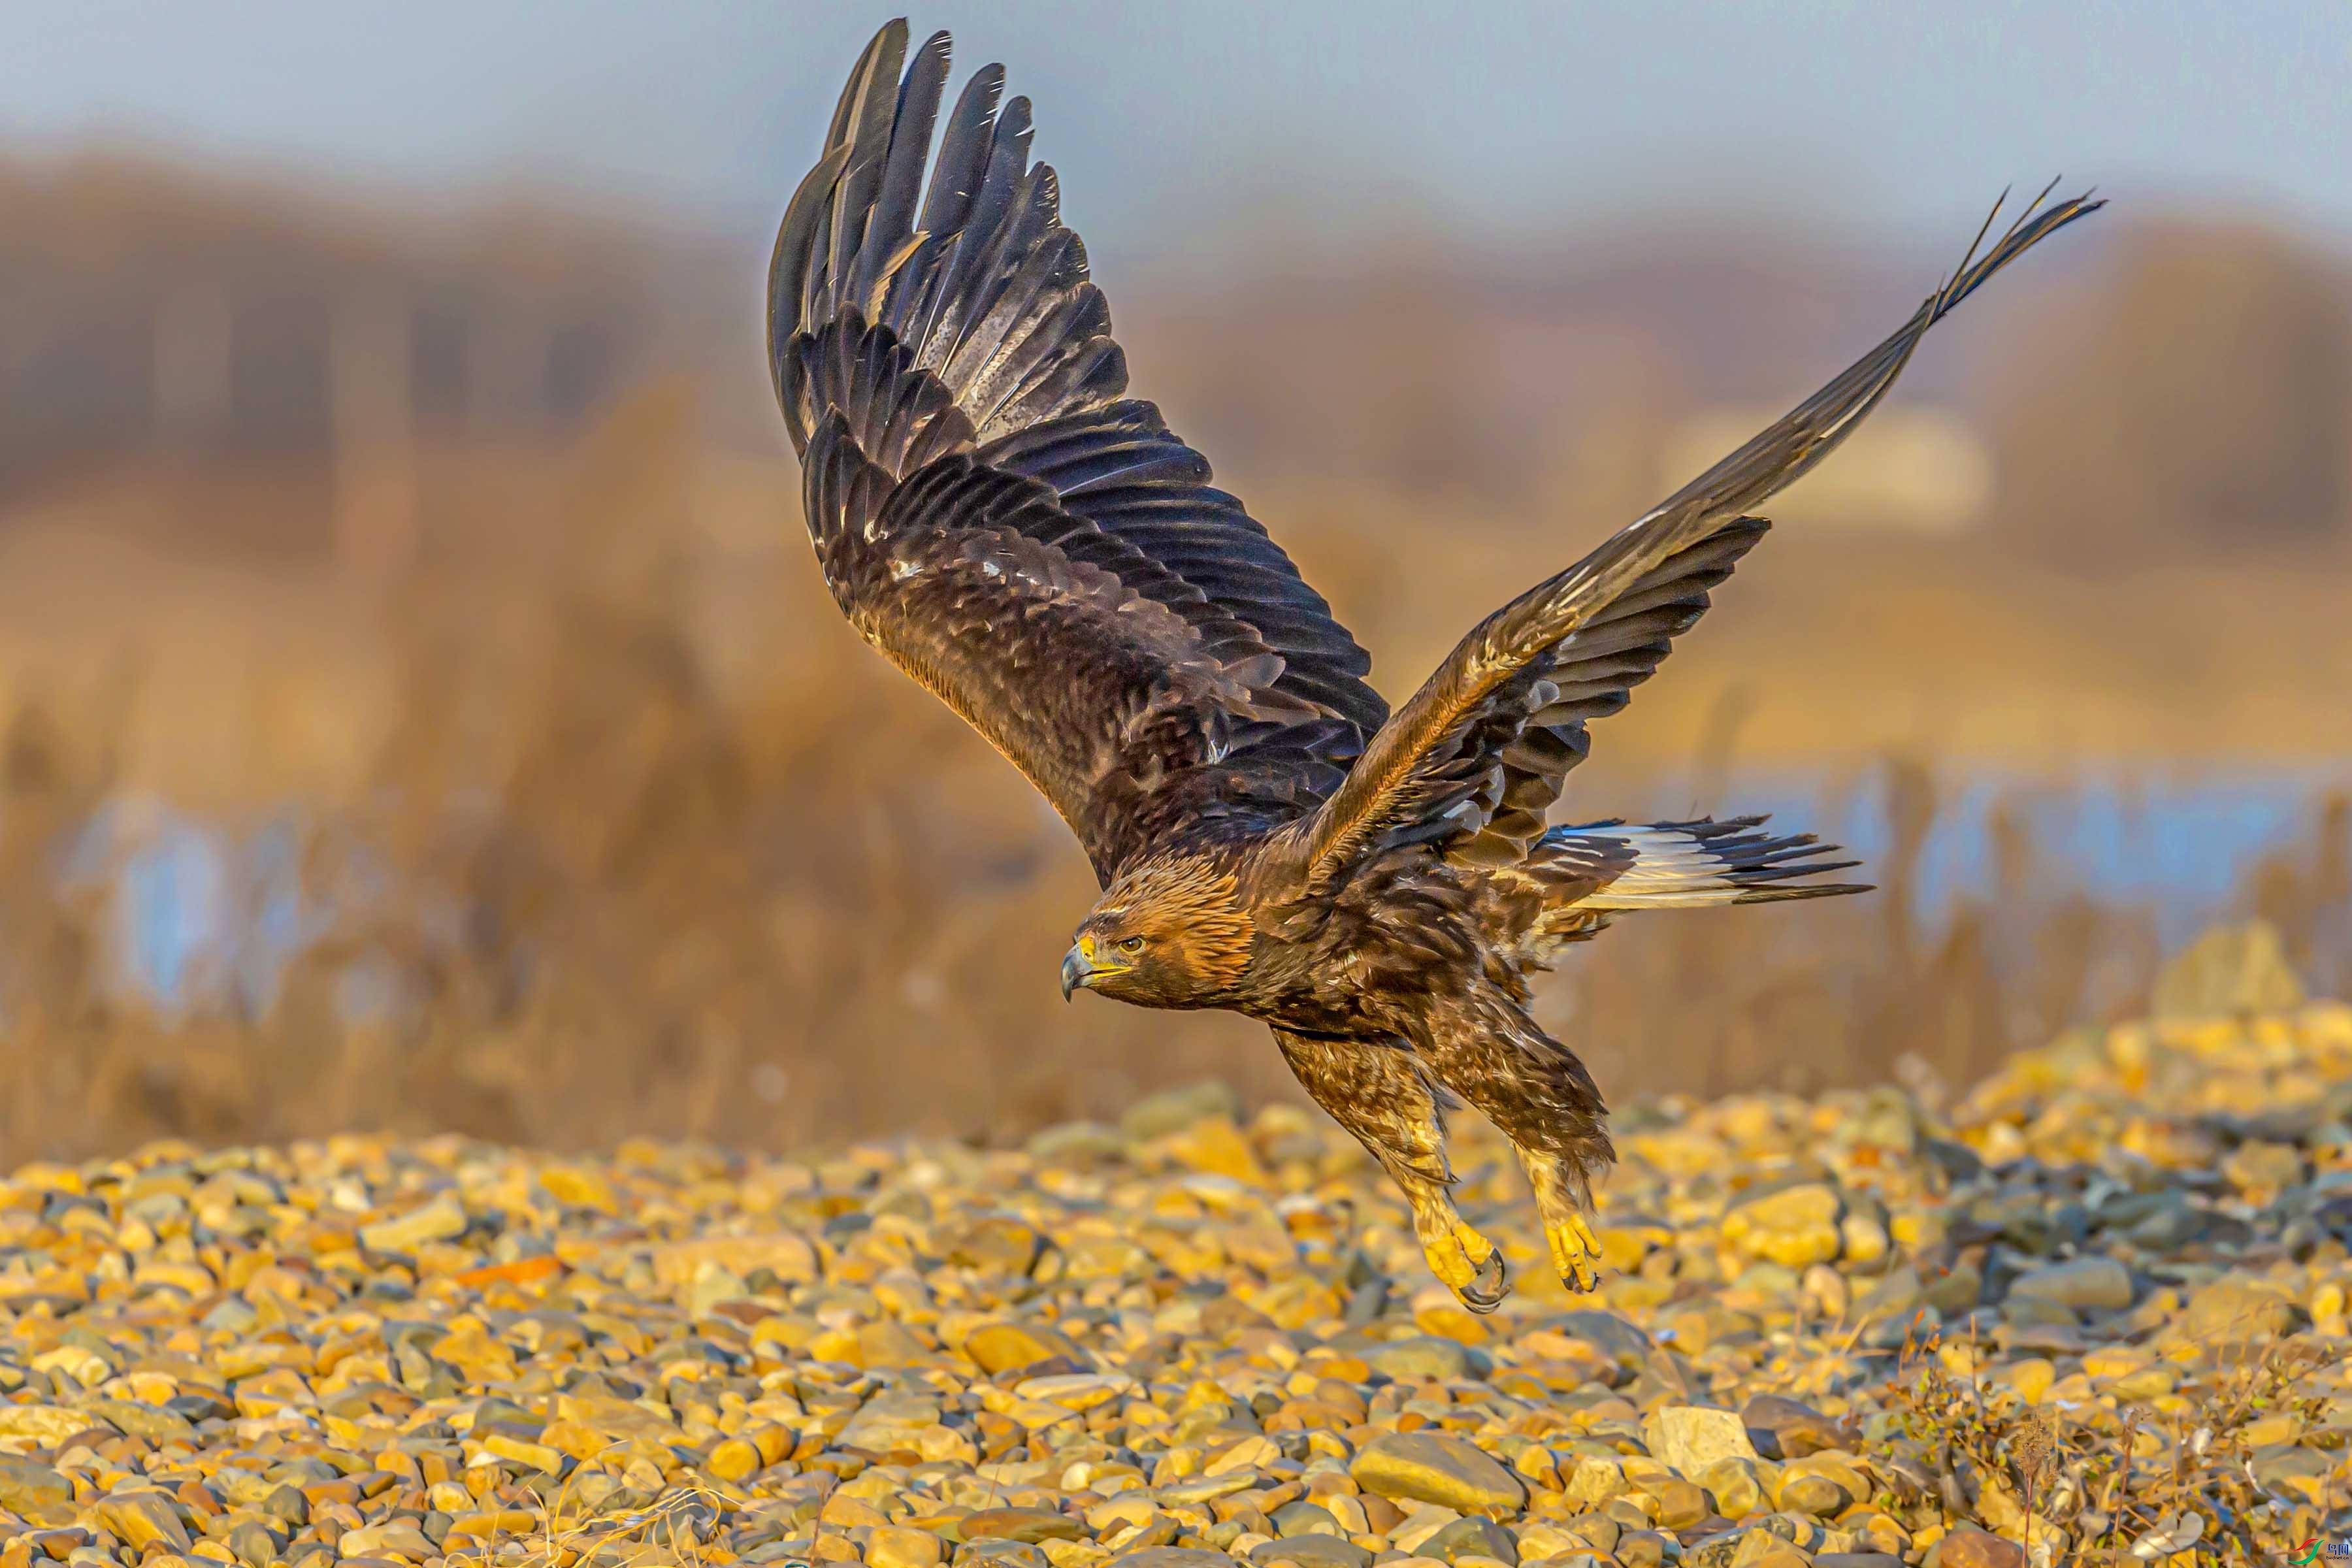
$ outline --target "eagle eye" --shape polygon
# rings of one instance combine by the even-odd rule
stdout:
[[[1118,942],[1117,946],[1119,951],[1130,953],[1139,952],[1144,945],[1145,939],[1139,935],[1126,938]]]

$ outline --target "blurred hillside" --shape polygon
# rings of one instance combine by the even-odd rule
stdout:
[[[0,990],[9,1155],[118,1146],[157,1132],[267,1139],[352,1125],[447,1126],[554,1145],[690,1131],[751,1144],[921,1126],[1002,1135],[1207,1070],[1291,1093],[1255,1025],[1059,1003],[1051,970],[1092,884],[1059,825],[993,753],[841,626],[810,563],[755,327],[762,252],[530,205],[439,213],[369,208],[161,165],[82,161],[0,170]],[[1874,426],[1774,510],[1781,527],[1627,714],[1604,724],[1565,810],[1590,816],[1774,807],[1850,837],[1887,890],[1870,900],[1621,927],[1552,983],[1545,1006],[1615,1092],[1880,1079],[1904,1049],[1955,1080],[2073,1022],[2136,1010],[2184,919],[2262,913],[2316,984],[2352,983],[2351,780],[2352,294],[2340,259],[2279,231],[2114,214],[1968,308]],[[1502,263],[1404,238],[1326,277],[1242,270],[1214,298],[1105,280],[1137,380],[1299,558],[1402,695],[1473,618],[1634,515],[1898,321],[1953,257],[1813,253],[1780,236],[1673,234]],[[939,1059],[947,1037],[992,1043],[974,1059]]]

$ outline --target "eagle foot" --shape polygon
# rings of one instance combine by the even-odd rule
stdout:
[[[1508,1295],[1510,1290],[1508,1268],[1499,1249],[1495,1247],[1479,1268],[1475,1278],[1468,1284],[1456,1288],[1457,1296],[1467,1309],[1475,1314],[1484,1315],[1493,1312]]]
[[[1444,1229],[1423,1234],[1424,1253],[1432,1272],[1474,1312],[1484,1314],[1493,1311],[1508,1293],[1508,1272],[1498,1247],[1466,1225],[1454,1219]]]
[[[1582,1294],[1595,1289],[1598,1280],[1597,1265],[1601,1248],[1587,1220],[1580,1215],[1573,1215],[1565,1220],[1546,1225],[1546,1233],[1556,1268],[1565,1287],[1572,1293]]]

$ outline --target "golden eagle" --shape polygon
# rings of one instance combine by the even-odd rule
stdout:
[[[1060,222],[1054,170],[1030,161],[1031,110],[992,64],[971,78],[938,130],[950,53],[945,32],[909,53],[905,22],[892,21],[857,60],[814,166],[783,214],[769,278],[768,335],[777,394],[803,468],[805,517],[825,579],[855,630],[982,731],[1055,806],[1085,847],[1103,889],[1061,967],[1061,984],[1154,1008],[1228,1008],[1265,1021],[1307,1093],[1364,1144],[1404,1192],[1432,1270],[1472,1308],[1490,1310],[1507,1289],[1501,1256],[1452,1205],[1443,1115],[1458,1095],[1510,1138],[1531,1180],[1557,1268],[1572,1290],[1591,1289],[1597,1247],[1586,1220],[1591,1179],[1613,1159],[1602,1100],[1584,1066],[1530,1016],[1527,975],[1624,910],[1769,901],[1865,890],[1812,878],[1845,867],[1809,836],[1771,836],[1758,819],[1548,827],[1545,816],[1588,746],[1588,723],[1622,707],[1768,526],[1747,511],[1815,465],[1879,403],[1932,324],[2013,258],[2099,204],[2040,200],[1979,258],[1990,218],[1958,272],[1895,333],[1769,428],[1583,558],[1477,623],[1405,704],[1393,712],[1365,681],[1370,658],[1259,524],[1148,403],[1126,397],[1127,369],[1078,237]]]

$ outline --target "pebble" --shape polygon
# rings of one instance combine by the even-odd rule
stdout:
[[[1423,1431],[1379,1433],[1365,1443],[1349,1462],[1349,1474],[1364,1489],[1389,1499],[1412,1499],[1445,1506],[1465,1513],[1517,1514],[1527,1499],[1523,1480],[1465,1436]]]
[[[1730,1410],[1680,1405],[1655,1409],[1643,1422],[1643,1435],[1650,1453],[1684,1475],[1696,1476],[1716,1462],[1727,1458],[1755,1459],[1758,1456],[1741,1415]]]
[[[1456,1139],[1461,1206],[1507,1251],[1517,1290],[1495,1315],[1475,1319],[1429,1278],[1402,1205],[1355,1143],[1301,1109],[1246,1110],[1221,1085],[1153,1097],[1111,1125],[1052,1129],[1011,1150],[907,1140],[784,1158],[648,1143],[562,1159],[466,1140],[335,1136],[268,1150],[155,1144],[118,1159],[24,1168],[0,1183],[0,1567],[609,1568],[836,1563],[878,1568],[1208,1568],[1238,1561],[1312,1568],[2023,1567],[2023,1510],[1996,1477],[1962,1520],[1920,1485],[1902,1400],[1927,1364],[2021,1408],[2137,1420],[2152,1475],[2257,1354],[2342,1337],[2352,1288],[2352,1007],[2315,1001],[2284,1010],[2127,1022],[2014,1058],[1943,1110],[1891,1089],[1628,1106],[1598,1226],[1611,1266],[1594,1297],[1559,1288],[1509,1151],[1475,1127]],[[2352,1510],[2352,1391],[2339,1359],[2244,1426],[2245,1468],[2275,1500],[2247,1528],[2280,1554]],[[2079,1514],[2037,1521],[2036,1561],[2090,1560],[2105,1542]]]
[[[2112,1258],[2092,1257],[2033,1268],[2019,1275],[2009,1287],[2009,1300],[2032,1300],[2050,1302],[2079,1311],[2117,1311],[2131,1306],[2134,1293],[2128,1269]]]

